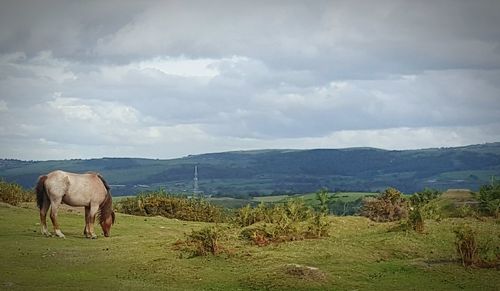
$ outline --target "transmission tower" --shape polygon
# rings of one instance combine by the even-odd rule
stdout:
[[[199,190],[198,179],[198,169],[197,164],[194,169],[193,187],[194,196],[200,197],[202,196],[202,192]]]

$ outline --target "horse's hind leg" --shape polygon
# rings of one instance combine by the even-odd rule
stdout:
[[[57,202],[53,201],[52,200],[51,207],[51,212],[50,217],[54,228],[55,234],[59,237],[64,238],[65,236],[61,231],[59,227],[59,225],[57,221],[57,211],[59,204],[60,206],[60,201]]]
[[[40,208],[40,212],[41,230],[42,234],[47,235],[45,236],[50,236],[50,234],[47,227],[46,221],[46,217],[48,210],[50,206],[48,199],[45,199],[43,202],[42,206]]]

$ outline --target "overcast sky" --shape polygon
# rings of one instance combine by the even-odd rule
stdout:
[[[0,157],[38,160],[80,158],[123,157],[169,158],[201,153],[234,150],[278,148],[318,148],[373,147],[388,149],[408,149],[464,145],[500,141],[500,1],[184,1],[2,1],[0,8]]]

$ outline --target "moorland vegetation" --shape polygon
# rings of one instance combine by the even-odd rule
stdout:
[[[322,189],[307,198],[298,197],[232,209],[226,209],[203,199],[169,194],[165,191],[145,192],[138,196],[117,200],[113,206],[120,211],[112,238],[91,243],[79,236],[82,213],[66,212],[60,216],[67,217],[69,240],[47,239],[38,234],[37,227],[30,227],[25,231],[15,228],[18,224],[35,225],[37,215],[32,191],[4,181],[0,182],[1,215],[0,223],[5,232],[0,239],[0,245],[4,250],[0,270],[6,275],[0,282],[3,286],[34,287],[37,283],[33,281],[35,269],[27,267],[42,263],[65,268],[67,276],[46,270],[43,282],[50,288],[62,288],[71,286],[70,277],[80,277],[80,268],[96,282],[104,283],[105,279],[91,266],[93,261],[108,264],[107,285],[119,288],[148,289],[152,288],[189,289],[209,288],[222,289],[344,289],[399,288],[403,286],[419,289],[495,289],[500,282],[497,273],[500,266],[500,223],[498,215],[498,203],[500,199],[500,183],[493,179],[490,184],[482,186],[478,192],[473,194],[474,203],[464,203],[444,197],[440,191],[428,189],[406,196],[394,187],[362,199],[356,216],[332,216],[340,195]],[[101,253],[98,258],[91,253]],[[117,264],[127,271],[120,271]],[[58,265],[50,263],[54,258]]]

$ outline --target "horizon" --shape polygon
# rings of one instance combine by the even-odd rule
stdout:
[[[70,158],[60,159],[38,160],[27,160],[12,158],[6,158],[0,157],[0,160],[14,160],[26,162],[41,162],[60,161],[83,160],[115,159],[133,159],[156,160],[169,160],[182,159],[196,156],[217,154],[234,153],[259,152],[272,151],[304,151],[327,150],[339,150],[362,149],[369,149],[385,151],[417,151],[448,149],[456,149],[477,146],[486,146],[491,145],[500,144],[500,140],[495,142],[489,142],[478,144],[472,144],[460,146],[444,147],[417,148],[413,149],[388,149],[372,147],[354,147],[332,148],[309,148],[299,149],[295,148],[267,149],[260,149],[238,150],[232,150],[217,152],[208,152],[196,154],[190,154],[182,156],[169,158],[140,157],[112,156],[93,157],[87,158]]]
[[[500,1],[462,1],[446,0],[428,3],[389,0],[372,2],[332,1],[266,1],[253,3],[223,0],[208,3],[204,1],[155,1],[141,2],[126,0],[64,2],[63,1],[3,1],[0,17],[0,156],[13,159],[36,160],[86,159],[100,157],[137,157],[166,159],[212,152],[261,149],[288,148],[300,149],[366,147],[399,150],[464,146],[500,141],[500,29]]]

